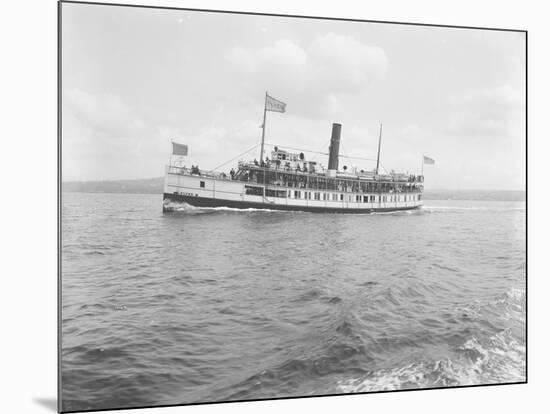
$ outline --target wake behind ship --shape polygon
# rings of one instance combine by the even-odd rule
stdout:
[[[327,168],[315,161],[308,161],[303,152],[290,152],[275,146],[270,157],[263,158],[266,111],[285,112],[286,104],[271,97],[266,93],[260,160],[240,161],[236,170],[232,169],[229,174],[217,171],[207,171],[170,164],[166,168],[163,201],[163,212],[173,211],[183,204],[198,207],[224,207],[240,209],[264,209],[314,212],[359,213],[385,212],[415,209],[422,206],[423,176],[391,172],[386,174],[379,174],[380,141],[376,169],[371,171],[344,168],[339,170],[339,151],[342,128],[340,124],[333,123]],[[173,155],[187,156],[187,146],[173,143]],[[434,163],[430,158],[423,157],[423,163]]]

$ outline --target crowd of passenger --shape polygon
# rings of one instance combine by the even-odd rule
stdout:
[[[258,171],[250,170],[241,170],[237,179],[241,181],[300,189],[327,190],[345,192],[372,193],[373,192],[396,192],[401,193],[418,191],[417,185],[410,182],[399,183],[395,182],[390,183],[373,181],[357,181],[319,177],[311,177],[300,175],[288,174],[284,174],[269,172]],[[235,174],[233,170],[232,178],[235,179]]]
[[[392,183],[372,181],[368,182],[358,180],[351,182],[343,180],[333,179],[326,179],[317,176],[311,177],[302,175],[284,174],[278,176],[271,172],[265,172],[265,180],[263,176],[264,172],[243,170],[238,173],[233,167],[229,173],[231,180],[248,181],[260,183],[269,183],[273,185],[296,188],[326,189],[347,192],[376,192],[380,191],[387,192],[409,192],[417,190],[416,185],[411,186],[399,184],[400,181],[410,183],[421,183],[424,177],[411,174],[404,180],[397,180],[392,176]],[[271,163],[268,157],[265,162],[254,159],[254,165],[270,168]],[[198,165],[192,165],[189,170],[190,174],[201,176],[201,172]],[[308,172],[306,165],[302,168],[298,165],[293,171],[302,172]],[[222,172],[218,175],[226,180],[227,174]],[[184,172],[188,171],[187,167],[183,167]]]

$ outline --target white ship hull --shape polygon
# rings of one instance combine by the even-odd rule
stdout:
[[[278,186],[241,181],[225,178],[175,173],[173,168],[168,167],[165,178],[163,211],[170,211],[179,203],[185,203],[198,207],[225,207],[245,209],[253,208],[262,209],[321,212],[348,213],[363,213],[382,212],[417,209],[423,204],[421,192],[393,193],[362,193],[353,192]],[[250,194],[250,190],[260,191],[260,195]],[[278,196],[268,196],[274,193]]]

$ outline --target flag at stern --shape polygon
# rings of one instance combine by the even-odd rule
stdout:
[[[173,142],[172,141],[172,146],[173,150],[172,151],[172,155],[183,156],[187,156],[188,154],[188,146],[186,145]]]
[[[424,156],[423,157],[423,163],[427,165],[433,165],[435,164],[435,160],[431,158]]]

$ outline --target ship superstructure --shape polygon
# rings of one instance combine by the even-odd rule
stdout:
[[[196,167],[190,168],[172,165],[167,166],[164,193],[164,211],[170,211],[183,202],[196,207],[225,207],[243,209],[262,209],[349,213],[364,213],[416,209],[422,205],[423,175],[403,174],[392,172],[381,175],[378,171],[379,158],[376,170],[366,171],[355,168],[339,170],[339,150],[342,125],[334,123],[332,129],[327,169],[319,162],[307,160],[304,152],[291,152],[275,146],[270,157],[260,157],[260,161],[240,161],[236,170],[232,169],[230,173],[200,170]]]

